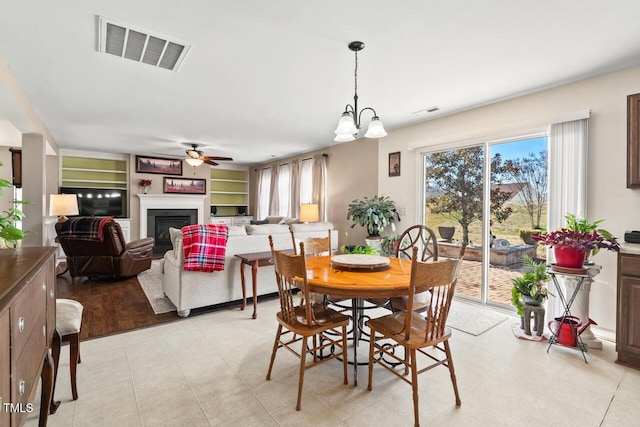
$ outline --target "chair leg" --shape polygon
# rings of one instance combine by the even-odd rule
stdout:
[[[409,356],[409,350],[405,347],[403,348],[404,352],[404,374],[405,376],[409,374],[410,363]]]
[[[343,378],[344,378],[343,382],[346,386],[348,383],[348,377],[347,370],[348,372],[347,349],[347,330],[346,325],[342,325],[342,348],[343,370]]]
[[[307,343],[308,337],[304,336],[302,340],[302,345],[300,357],[300,361],[299,382],[297,400],[296,410],[299,411],[301,410],[301,401],[305,369],[306,363],[307,347]]]
[[[77,377],[77,367],[79,356],[79,333],[69,335],[70,341],[70,367],[72,394],[73,400],[78,400],[77,383],[76,379]]]
[[[282,325],[279,325],[277,331],[271,356],[270,362],[267,375],[265,380],[270,380],[272,369],[274,363],[277,350],[282,331]]]
[[[454,390],[456,401],[456,405],[459,406],[461,405],[461,401],[459,397],[459,393],[458,390],[456,377],[450,349],[449,345],[448,340],[444,340],[444,346],[447,359],[447,364],[449,368],[450,374],[451,379]]]
[[[375,345],[375,331],[371,329],[370,334],[369,356],[368,377],[368,383],[367,390],[370,391],[372,390],[372,380],[373,372]]]
[[[411,366],[411,375],[412,379],[411,382],[413,395],[414,413],[414,426],[417,427],[420,425],[419,418],[419,410],[418,387],[418,376],[416,356],[416,349],[410,349],[405,348],[405,358],[408,352]]]

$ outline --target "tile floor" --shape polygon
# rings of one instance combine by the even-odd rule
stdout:
[[[123,334],[85,341],[81,345],[82,362],[78,369],[79,400],[72,402],[69,381],[68,346],[63,347],[56,396],[62,402],[58,412],[49,418],[49,426],[304,426],[363,426],[382,425],[409,426],[413,424],[411,390],[409,386],[376,365],[372,392],[366,390],[367,367],[359,368],[359,386],[354,388],[350,369],[349,386],[341,384],[341,363],[333,361],[306,371],[301,412],[295,411],[298,363],[294,356],[284,350],[278,353],[271,382],[265,379],[276,323],[277,299],[259,303],[259,319],[252,320],[249,312],[230,309]],[[640,419],[640,371],[614,364],[615,346],[607,341],[603,350],[591,350],[586,365],[578,352],[555,346],[546,354],[546,344],[515,339],[510,327],[517,321],[514,316],[478,337],[454,330],[451,342],[462,405],[456,408],[447,368],[437,368],[420,376],[420,411],[422,424],[436,426],[636,426]],[[27,426],[37,426],[36,410],[27,421]]]

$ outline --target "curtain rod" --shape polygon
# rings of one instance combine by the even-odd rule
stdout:
[[[311,160],[314,158],[312,157],[309,157],[300,159],[298,160],[302,161]],[[279,166],[286,165],[290,164],[288,163],[290,162],[286,162],[284,163],[280,163]],[[328,154],[324,153],[322,153],[321,156],[326,158],[327,156],[328,158]],[[261,169],[266,169],[272,167],[270,166],[266,166],[268,167],[264,167]],[[255,170],[254,168],[254,172],[258,171],[257,167]],[[295,158],[294,160],[296,160]]]

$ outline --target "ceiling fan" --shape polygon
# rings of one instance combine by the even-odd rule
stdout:
[[[198,144],[187,144],[191,146],[191,148],[186,150],[187,157],[185,160],[187,163],[195,167],[203,163],[203,162],[216,167],[219,163],[215,161],[232,161],[233,159],[229,157],[211,156],[205,156],[202,150],[198,150]]]

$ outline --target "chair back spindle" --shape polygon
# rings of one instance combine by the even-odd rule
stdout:
[[[455,290],[459,268],[461,264],[461,259],[443,259],[427,263],[418,261],[419,248],[414,246],[412,253],[412,269],[407,313],[411,313],[413,309],[414,297],[417,289],[428,290],[431,294],[431,301],[423,313],[426,320],[425,341],[437,340],[444,335],[446,322],[451,303]],[[405,319],[405,339],[410,340],[412,321],[412,315],[407,315]]]
[[[300,248],[298,254],[288,254],[274,249],[273,239],[270,235],[269,239],[274,265],[282,315],[287,322],[296,323],[296,316],[294,298],[294,291],[298,289],[307,294],[307,281],[304,243],[300,241]],[[306,301],[305,306],[306,317],[308,324],[312,323],[313,318],[310,305]]]
[[[437,261],[438,257],[438,246],[435,234],[431,229],[423,225],[414,225],[405,230],[400,237],[398,247],[395,253],[395,257],[409,259],[413,259],[413,248],[416,247],[419,249],[420,253],[418,260],[424,262],[431,260]]]

